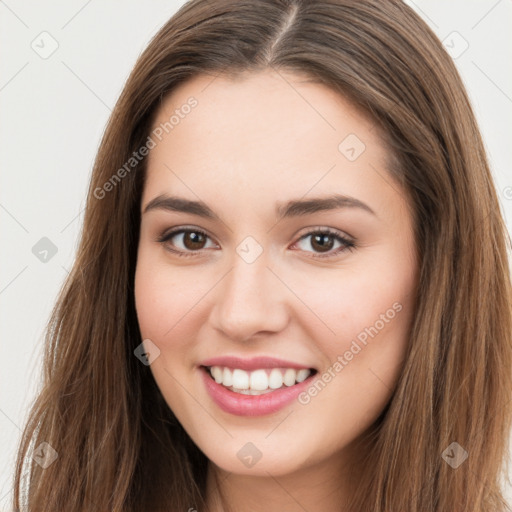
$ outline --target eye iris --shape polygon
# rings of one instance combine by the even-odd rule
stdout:
[[[328,234],[316,234],[312,236],[312,244],[313,248],[317,249],[321,252],[326,252],[333,248],[334,242],[332,236]]]
[[[201,233],[196,232],[192,231],[188,231],[184,233],[184,244],[188,249],[192,250],[197,249],[201,249],[205,241],[205,236]],[[192,243],[186,243],[190,241]],[[198,246],[194,244],[200,245]]]

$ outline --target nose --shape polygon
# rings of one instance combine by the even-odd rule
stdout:
[[[256,261],[249,263],[235,255],[232,268],[216,288],[216,295],[210,318],[211,325],[226,337],[234,341],[245,341],[251,338],[278,332],[285,328],[289,320],[286,304],[286,288],[267,266],[268,262],[263,253]]]

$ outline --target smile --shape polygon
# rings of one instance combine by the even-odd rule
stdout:
[[[278,367],[270,368],[257,368],[252,371],[217,365],[214,366],[200,366],[200,371],[205,388],[213,402],[224,412],[239,416],[258,416],[272,414],[282,409],[293,402],[311,383],[317,373],[316,369]]]

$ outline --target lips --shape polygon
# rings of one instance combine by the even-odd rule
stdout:
[[[202,379],[207,391],[214,402],[224,411],[232,414],[244,416],[253,416],[270,414],[279,410],[289,404],[309,385],[317,372],[314,368],[291,361],[267,357],[258,357],[250,359],[245,359],[234,356],[207,359],[200,364]]]
[[[234,369],[236,368],[248,371],[260,369],[284,368],[303,369],[315,369],[310,366],[300,364],[295,362],[282,359],[264,356],[255,357],[250,359],[246,359],[236,356],[224,356],[222,357],[214,357],[201,362],[200,366],[210,367],[215,366],[228,367]]]

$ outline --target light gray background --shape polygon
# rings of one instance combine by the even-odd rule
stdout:
[[[128,75],[138,56],[155,33],[184,2],[159,0],[73,1],[34,1],[0,0],[0,164],[0,217],[2,232],[0,271],[1,358],[0,391],[0,512],[9,511],[14,455],[28,407],[35,395],[41,373],[41,353],[44,329],[59,289],[72,264],[83,217],[85,196],[93,162],[106,122]],[[447,41],[468,90],[482,131],[509,229],[512,221],[512,145],[510,139],[512,120],[512,49],[510,31],[512,16],[512,0],[417,0],[409,4],[427,21],[441,39]],[[45,264],[32,253],[32,247],[43,237],[48,237],[59,249]],[[58,43],[56,51],[44,60],[31,46],[47,49]],[[512,503],[512,489],[506,486],[507,499]]]

